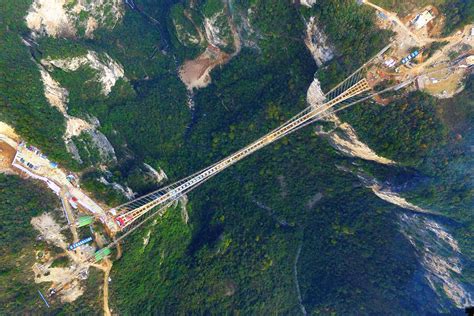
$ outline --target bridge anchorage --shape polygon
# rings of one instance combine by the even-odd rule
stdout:
[[[115,237],[114,241],[98,251],[85,262],[95,263],[110,254],[110,250],[116,246],[131,233],[156,216],[163,216],[166,210],[186,194],[225,169],[260,149],[316,121],[361,102],[389,91],[395,91],[412,83],[420,76],[443,70],[444,68],[410,77],[406,80],[377,92],[372,90],[364,76],[367,66],[387,50],[392,45],[390,44],[326,94],[324,102],[315,106],[309,106],[280,126],[252,143],[223,159],[183,179],[158,190],[108,210],[109,218],[103,221]],[[49,293],[52,295],[64,288],[67,283],[61,285]],[[453,68],[453,65],[446,65],[446,68]]]

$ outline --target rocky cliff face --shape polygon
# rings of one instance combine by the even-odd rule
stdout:
[[[336,128],[328,132],[321,130],[315,132],[319,135],[327,138],[332,146],[347,156],[373,161],[383,164],[394,164],[394,161],[378,155],[366,144],[359,140],[355,130],[347,123],[342,123],[336,115],[332,114],[324,118],[326,120],[335,124]],[[315,107],[324,102],[325,98],[324,94],[321,89],[319,81],[315,79],[310,86],[307,92],[307,100],[309,104]]]
[[[433,304],[433,310],[444,312],[450,309],[450,301],[459,308],[474,305],[473,286],[465,282],[462,277],[463,261],[468,260],[463,255],[456,240],[442,224],[431,216],[440,214],[411,203],[395,192],[387,185],[383,185],[376,179],[358,172],[353,172],[357,176],[364,186],[372,190],[375,195],[386,202],[397,206],[410,212],[400,213],[398,217],[400,230],[405,237],[412,245],[418,257],[421,266],[420,273],[424,278],[412,286],[419,288],[421,284],[430,290],[439,298]],[[329,131],[318,130],[317,134],[326,138],[333,147],[348,156],[376,162],[380,164],[392,165],[396,162],[380,156],[358,138],[355,130],[350,124],[341,122],[336,115],[332,114],[324,118],[337,126]],[[307,102],[315,107],[325,102],[325,97],[320,87],[319,81],[315,79],[310,86],[307,92]],[[348,168],[338,167],[342,170],[351,172]]]
[[[122,66],[111,58],[107,53],[101,54],[89,50],[87,54],[83,56],[63,59],[52,59],[48,58],[41,61],[42,65],[49,69],[50,71],[54,70],[54,67],[59,68],[65,71],[76,71],[82,67],[89,67],[94,70],[97,74],[95,79],[102,84],[102,93],[107,96],[119,78],[124,78],[124,71]]]
[[[168,178],[165,172],[161,169],[158,171],[148,164],[144,162],[144,166],[148,171],[154,178],[156,182],[156,183],[160,183],[168,179]]]
[[[45,96],[51,106],[55,107],[62,113],[66,120],[66,131],[64,137],[66,141],[71,139],[71,137],[80,135],[81,131],[93,129],[92,125],[82,119],[68,115],[67,111],[68,93],[67,89],[61,87],[59,83],[51,77],[51,76],[44,68],[40,66],[40,70],[41,76],[43,83]]]
[[[44,88],[44,94],[51,106],[56,107],[63,115],[66,120],[66,130],[64,136],[67,149],[78,162],[83,163],[77,147],[72,138],[85,133],[89,135],[92,141],[93,146],[98,150],[103,161],[115,162],[117,160],[114,149],[107,137],[97,130],[100,125],[97,119],[91,119],[90,122],[80,118],[69,115],[67,111],[68,96],[69,92],[58,83],[50,74],[44,66],[39,65],[41,77]],[[105,93],[111,89],[111,85],[115,78],[110,76],[111,71],[107,71],[107,67],[99,62],[98,59],[93,59],[91,65],[95,65],[96,68],[104,70],[102,74],[104,76],[98,78],[103,84],[103,92]],[[76,70],[81,65],[86,64],[87,58],[77,58],[70,62],[62,60],[57,61],[57,65],[64,67],[66,69]],[[47,66],[54,65],[55,60],[51,62],[43,62]],[[94,53],[89,55],[96,56]],[[103,67],[96,67],[99,65]]]
[[[76,1],[58,0],[34,0],[26,17],[27,26],[31,29],[34,36],[69,37],[92,37],[95,30],[102,27],[107,28],[113,28],[122,18],[124,13],[123,3],[119,0],[80,0]]]
[[[378,155],[366,144],[360,141],[355,130],[348,123],[342,123],[336,115],[332,114],[325,117],[324,120],[331,122],[337,127],[329,132],[319,130],[317,134],[327,138],[332,146],[345,155],[349,156],[377,162],[383,164],[393,164],[396,162]],[[307,24],[305,44],[310,51],[318,66],[332,59],[334,55],[333,51],[325,35],[317,26],[316,19],[312,16]],[[315,107],[325,102],[325,95],[321,88],[320,83],[318,79],[314,79],[307,91],[307,101],[311,106]]]
[[[312,7],[315,3],[316,5],[317,0],[300,0],[300,4],[305,6],[308,7]]]
[[[400,231],[411,244],[419,259],[420,264],[419,273],[423,278],[413,283],[414,292],[419,292],[422,285],[432,291],[438,298],[431,308],[441,313],[450,309],[450,301],[459,308],[472,305],[474,301],[472,293],[473,286],[462,280],[463,262],[468,260],[462,253],[457,241],[451,234],[448,228],[440,223],[443,219],[442,215],[429,209],[423,208],[408,201],[392,190],[389,184],[382,184],[376,179],[364,173],[340,166],[336,166],[341,170],[356,175],[363,185],[371,190],[379,198],[406,211],[398,214],[398,223]]]
[[[229,35],[227,31],[229,27],[228,28],[227,22],[227,18],[223,10],[209,17],[205,17],[204,22],[205,32],[208,43],[216,47],[222,47],[222,48],[226,47],[230,44],[229,41]]]
[[[334,48],[330,45],[327,37],[324,33],[319,27],[317,21],[315,17],[310,17],[309,21],[306,24],[305,44],[311,53],[317,65],[320,66],[329,61],[334,57]]]
[[[421,215],[411,214],[400,214],[399,219],[400,230],[414,247],[424,270],[424,276],[427,283],[440,299],[433,303],[433,308],[441,312],[446,308],[443,297],[447,297],[459,308],[474,305],[474,298],[472,294],[473,286],[462,281],[463,262],[465,259],[461,252],[457,242],[445,227],[434,220]]]

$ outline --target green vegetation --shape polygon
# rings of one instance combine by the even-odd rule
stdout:
[[[411,94],[406,98],[397,101],[385,107],[369,103],[357,105],[345,112],[342,117],[349,120],[362,138],[367,141],[368,145],[378,153],[393,160],[406,165],[415,166],[422,162],[429,152],[438,147],[443,145],[445,141],[446,132],[439,119],[435,117],[436,109],[436,103],[434,98],[424,94],[417,92]]]
[[[391,11],[395,11],[403,17],[411,13],[417,9],[421,9],[429,5],[433,5],[439,7],[443,5],[447,2],[449,2],[452,0],[372,0],[371,2],[384,8]]]
[[[103,201],[108,205],[118,205],[125,202],[125,197],[111,186],[103,183],[98,180],[101,175],[99,172],[87,172],[82,178],[82,186],[86,191],[91,192],[94,198]]]
[[[443,35],[448,35],[453,32],[474,21],[474,2],[470,0],[373,0],[372,2],[388,10],[398,12],[402,17],[412,13],[417,9],[419,10],[429,5],[433,5],[438,8],[445,17],[446,18],[444,24]]]
[[[85,166],[93,166],[102,163],[101,158],[100,152],[93,143],[91,135],[87,133],[83,132],[78,136],[72,137],[72,140],[77,147],[80,156],[82,161]]]
[[[131,80],[142,80],[148,78],[154,78],[166,73],[173,68],[173,62],[171,58],[164,58],[159,50],[160,44],[162,37],[158,29],[153,25],[145,20],[138,12],[127,10],[122,22],[118,24],[113,30],[97,30],[94,34],[94,39],[81,43],[99,52],[105,51],[116,61],[123,65],[127,78]]]
[[[441,8],[442,12],[446,17],[445,26],[443,30],[443,34],[447,35],[451,33],[456,30],[460,29],[466,25],[470,23],[474,22],[474,2],[470,0],[450,0],[445,3]]]
[[[54,260],[54,261],[51,266],[52,267],[65,267],[69,266],[70,262],[70,261],[69,257],[65,256],[63,256]]]
[[[474,95],[474,77],[471,75],[466,81],[464,90],[458,95],[455,98],[437,101],[436,109],[437,115],[452,133],[458,133],[465,134],[464,139],[469,139],[470,125],[474,118],[474,109],[473,105]]]
[[[218,13],[224,10],[224,2],[223,2],[219,0],[205,0],[203,5],[202,6],[202,12],[205,16],[209,18]]]
[[[455,231],[455,235],[465,253],[470,259],[474,261],[474,241],[472,237],[472,232],[474,228],[474,218],[471,207],[474,203],[474,191],[472,185],[472,166],[474,162],[472,155],[474,134],[472,128],[474,121],[474,81],[472,75],[466,83],[465,90],[453,99],[439,100],[436,105],[437,115],[448,129],[449,133],[446,136],[445,146],[441,146],[425,159],[422,168],[432,176],[430,181],[410,194],[411,198],[417,202],[438,210],[465,224],[461,228]],[[474,269],[469,266],[464,276],[468,277],[468,282],[474,282]]]
[[[97,72],[88,66],[82,66],[76,71],[72,72],[55,69],[52,73],[52,77],[59,82],[61,86],[67,89],[69,93],[68,114],[75,116],[83,116],[87,109],[89,113],[95,113],[101,111],[100,107],[97,103],[106,99],[106,97],[101,94],[101,84],[96,80]],[[98,110],[93,106],[97,104]]]
[[[217,45],[224,51],[228,53],[232,53],[234,49],[233,42],[233,37],[229,22],[227,6],[224,6],[224,2],[220,0],[206,0],[203,6],[202,13],[205,18],[209,19],[209,22],[217,33],[218,37],[221,41],[218,41]]]
[[[200,44],[200,38],[198,33],[193,24],[185,15],[185,10],[184,6],[180,3],[173,5],[170,11],[170,17],[172,20],[176,35],[181,44],[185,46],[196,46]]]
[[[95,268],[91,268],[89,271],[88,277],[83,286],[87,289],[84,294],[72,303],[66,304],[54,304],[52,308],[47,311],[51,314],[65,316],[74,314],[75,315],[103,315],[102,306],[103,302],[102,295],[103,273],[99,270]]]
[[[426,314],[433,308],[431,299],[420,300],[418,289],[429,292],[426,284],[417,282],[419,263],[411,245],[400,233],[398,223],[400,209],[379,199],[354,176],[335,167],[354,165],[370,174],[399,181],[419,171],[429,178],[427,187],[420,184],[406,194],[415,202],[445,213],[463,224],[455,233],[466,254],[472,259],[472,215],[468,214],[472,193],[465,172],[471,164],[465,152],[454,157],[455,163],[447,169],[443,165],[457,147],[445,147],[472,123],[472,83],[460,97],[461,103],[437,100],[416,92],[386,107],[362,104],[346,112],[341,118],[352,123],[363,140],[380,154],[397,160],[402,167],[384,167],[342,156],[308,127],[262,150],[220,174],[190,194],[186,209],[189,214],[189,224],[184,224],[181,205],[169,210],[164,217],[129,236],[121,259],[114,263],[111,286],[111,306],[120,314],[296,314],[300,311],[293,271],[296,266],[304,306],[310,314],[386,314],[388,306],[398,314]],[[91,168],[83,175],[81,187],[111,206],[123,203],[124,197],[111,187],[97,180],[102,176],[109,181],[128,185],[141,194],[157,188],[151,177],[144,177],[143,162],[164,169],[171,181],[184,177],[218,160],[256,139],[306,107],[306,92],[317,69],[303,42],[304,21],[314,14],[336,49],[336,59],[315,74],[327,89],[387,44],[390,33],[378,30],[374,24],[373,10],[349,0],[332,0],[317,3],[311,10],[284,0],[243,0],[234,6],[235,15],[246,16],[250,7],[249,22],[254,31],[258,49],[243,48],[240,54],[212,73],[212,82],[207,88],[194,92],[195,107],[192,113],[187,107],[188,93],[176,75],[176,69],[183,59],[198,53],[196,48],[186,48],[176,37],[173,18],[192,30],[183,13],[189,5],[170,0],[137,0],[141,13],[127,8],[123,21],[112,30],[98,30],[93,39],[41,40],[38,45],[45,55],[62,58],[81,54],[89,49],[108,54],[123,65],[128,80],[119,80],[108,97],[102,95],[91,69],[84,67],[76,72],[54,71],[52,75],[70,91],[69,113],[81,117],[95,116],[101,121],[101,130],[114,145],[119,162],[104,173]],[[86,294],[73,304],[55,305],[53,314],[94,314],[100,312],[100,272],[91,269]],[[90,139],[83,135],[75,139],[87,167],[99,163],[96,152],[90,148]],[[223,4],[218,1],[197,1],[191,13],[198,23],[198,12],[216,13]],[[10,314],[16,312],[25,300],[33,300],[34,290],[28,290],[32,297],[6,297]],[[23,205],[10,197],[29,193],[10,183],[6,192],[13,205]],[[298,246],[302,249],[298,262],[294,265]],[[472,270],[467,269],[466,280],[473,280]],[[81,237],[90,233],[83,226]]]
[[[345,160],[307,129],[262,150],[214,178],[189,195],[190,225],[183,224],[179,210],[170,210],[156,226],[150,226],[132,235],[125,245],[125,255],[115,265],[112,287],[113,299],[116,308],[126,314],[137,312],[212,314],[238,313],[245,314],[296,314],[299,310],[293,277],[293,263],[296,253],[296,245],[302,242],[302,252],[298,267],[304,303],[308,310],[315,313],[330,310],[340,312],[383,313],[387,300],[395,310],[408,311],[399,301],[411,302],[406,286],[416,267],[416,261],[408,243],[399,233],[392,208],[355,184],[356,180],[335,169],[332,164],[324,165],[316,161],[341,162]],[[158,160],[171,179],[177,179],[214,162],[260,136],[306,106],[305,95],[316,67],[301,41],[296,42],[288,39],[300,37],[304,26],[296,8],[283,1],[255,1],[253,24],[264,35],[259,42],[260,51],[245,49],[224,67],[213,72],[213,84],[195,94],[196,107],[193,122],[184,135],[175,138],[172,147],[150,146],[155,140],[144,142],[137,138],[137,129],[127,135],[127,141],[133,140],[135,152],[146,159]],[[363,47],[360,59],[366,58],[380,47]],[[311,208],[307,203],[321,192],[324,199]],[[366,34],[354,31],[360,38],[347,38],[361,45]],[[383,36],[362,23],[371,36]],[[368,44],[383,45],[383,38],[378,37]],[[360,11],[355,11],[352,18],[357,19]],[[340,275],[336,283],[331,281],[335,275]]]
[[[443,41],[441,42],[435,42],[431,43],[424,49],[423,53],[424,59],[428,59],[431,58],[434,53],[449,43],[447,41]]]
[[[21,36],[25,36],[28,32],[23,17],[31,2],[24,0],[12,2],[0,1],[0,10],[3,14],[0,23],[0,120],[12,125],[25,140],[39,147],[49,155],[51,159],[56,160],[72,168],[76,167],[66,150],[62,137],[65,130],[65,123],[62,114],[56,109],[50,106],[45,99],[39,69],[33,60],[28,48],[22,41]]]
[[[0,258],[0,302],[0,314],[13,314],[43,311],[45,310],[44,304],[38,296],[37,289],[45,290],[44,284],[38,285],[34,283],[34,274],[30,267],[34,264],[36,249],[44,252],[48,248],[43,244],[38,244],[35,240],[37,233],[30,223],[32,217],[37,216],[46,211],[50,211],[59,206],[55,196],[37,183],[23,180],[18,177],[0,174],[0,211],[2,219],[0,226],[0,250],[2,254]]]
[[[474,226],[474,218],[472,212],[472,206],[474,202],[474,193],[472,189],[471,173],[473,161],[471,156],[473,134],[471,127],[474,122],[473,102],[474,98],[474,81],[471,76],[467,81],[465,90],[452,99],[438,100],[421,93],[413,93],[405,100],[400,100],[383,108],[377,105],[359,105],[346,112],[343,117],[355,127],[360,137],[379,153],[404,165],[416,167],[421,176],[422,183],[407,184],[413,188],[404,194],[416,204],[441,213],[447,217],[464,224],[452,232],[460,243],[464,253],[470,260],[474,260],[474,246],[471,233]],[[467,281],[472,283],[474,279],[474,269],[468,264],[463,274]]]
[[[30,219],[35,216],[39,215],[46,211],[51,211],[53,208],[58,206],[58,201],[55,200],[54,195],[46,191],[46,189],[38,186],[38,183],[32,183],[13,176],[7,176],[0,173],[0,208],[2,218],[1,229],[1,243],[0,241],[1,252],[8,255],[18,251],[26,244],[30,243],[35,238],[36,233],[30,223]]]
[[[351,0],[333,0],[324,2],[317,2],[312,9],[303,10],[305,15],[314,15],[317,19],[318,23],[335,46],[337,57],[327,66],[318,71],[317,76],[321,82],[323,90],[327,91],[330,85],[340,82],[342,80],[379,51],[387,44],[392,32],[385,30],[381,30],[373,26],[375,20],[373,9],[366,6],[362,6]]]
[[[5,315],[30,314],[71,315],[71,313],[93,315],[99,315],[101,310],[96,307],[101,306],[101,293],[102,273],[95,269],[90,269],[88,279],[84,285],[87,289],[84,295],[73,303],[64,305],[55,303],[50,300],[52,307],[48,309],[38,294],[38,289],[45,295],[50,285],[46,283],[35,284],[32,267],[37,257],[41,257],[47,252],[54,256],[63,251],[42,241],[35,240],[38,233],[30,223],[31,218],[60,208],[59,200],[49,189],[45,188],[42,183],[30,180],[23,180],[16,176],[7,176],[0,173],[0,212],[2,219],[0,226],[0,250],[2,254],[0,260],[0,314]],[[63,256],[53,262],[52,267],[63,267],[69,264],[69,257]]]
[[[42,56],[47,58],[54,59],[61,59],[77,57],[82,56],[87,54],[87,48],[77,42],[62,38],[41,37],[36,41],[41,49]]]

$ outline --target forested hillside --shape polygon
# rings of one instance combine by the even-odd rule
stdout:
[[[113,263],[110,286],[110,305],[115,314],[258,314],[347,314],[397,315],[459,312],[459,306],[430,287],[424,260],[417,247],[425,241],[410,239],[402,216],[416,218],[413,212],[380,199],[366,179],[387,187],[408,200],[439,215],[425,217],[443,224],[459,242],[464,268],[461,282],[474,284],[472,160],[467,150],[473,146],[473,80],[469,79],[463,92],[451,99],[439,100],[420,92],[411,92],[384,107],[369,101],[339,113],[342,121],[350,123],[363,141],[378,154],[397,162],[391,166],[343,155],[314,131],[335,127],[320,121],[263,149],[208,181],[188,195],[187,205],[179,204],[160,218],[130,235],[123,245],[123,256]],[[0,18],[0,120],[13,125],[21,136],[42,149],[63,166],[81,172],[81,186],[110,208],[126,201],[124,195],[99,179],[120,183],[140,195],[187,176],[225,157],[268,132],[308,106],[307,90],[316,77],[326,92],[394,39],[391,31],[378,29],[373,9],[351,0],[318,1],[311,8],[286,0],[201,1],[139,0],[119,4],[124,16],[110,27],[99,27],[88,38],[81,27],[74,36],[32,36],[23,19],[32,1],[9,2],[0,0],[0,11],[7,13]],[[34,313],[34,308],[21,307],[30,299],[39,308],[28,263],[22,263],[21,271],[13,267],[19,258],[14,251],[21,248],[21,257],[37,247],[29,218],[56,207],[53,197],[29,182],[0,174],[0,212],[6,214],[1,231],[5,246],[0,282],[8,288],[0,299],[6,313]],[[109,57],[124,71],[106,94],[99,78],[100,71],[85,63],[73,71],[55,64],[47,69],[53,79],[68,92],[66,116],[46,101],[40,70],[45,61],[72,60],[93,51],[105,65]],[[104,161],[90,134],[84,133],[72,137],[82,161],[73,158],[64,145],[67,116],[74,116],[90,123],[109,140],[117,159]],[[221,56],[221,63],[212,69],[208,86],[190,91],[180,75],[184,62],[213,54]],[[334,58],[318,68],[304,42],[308,19],[314,18],[334,49]],[[73,304],[55,305],[53,314],[100,313],[99,274],[95,270],[87,280],[89,292]],[[452,22],[453,30],[471,21],[471,3],[460,0],[441,4],[458,8],[447,16]],[[159,184],[146,175],[143,162],[166,172],[168,179]],[[392,1],[373,1],[386,7],[408,10]],[[13,296],[14,288],[23,288],[25,295]],[[30,48],[21,38],[35,42]]]

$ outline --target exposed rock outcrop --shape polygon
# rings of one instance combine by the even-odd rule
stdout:
[[[130,187],[121,185],[121,184],[114,182],[109,182],[105,177],[101,176],[98,180],[102,183],[108,186],[110,186],[116,190],[122,193],[127,199],[131,200],[136,197],[136,194]]]
[[[317,0],[300,0],[300,4],[310,8],[315,4],[316,4]]]
[[[80,0],[72,2],[67,0],[34,0],[25,19],[27,26],[31,29],[34,36],[69,37],[84,36],[89,38],[93,37],[93,32],[100,27],[112,28],[122,19],[124,12],[122,0]],[[81,29],[84,29],[84,34],[79,34]]]
[[[208,43],[216,47],[221,47],[221,48],[225,47],[229,45],[229,38],[225,38],[230,35],[230,29],[229,25],[226,25],[227,28],[229,28],[229,32],[225,32],[223,29],[222,22],[227,22],[227,18],[223,9],[222,11],[218,12],[210,17],[205,17],[204,21],[204,25],[206,37]]]
[[[331,145],[346,155],[363,159],[377,162],[381,164],[387,164],[385,165],[395,164],[395,162],[379,155],[372,150],[368,145],[360,141],[353,127],[347,123],[342,123],[337,116],[333,114],[327,117],[326,120],[331,121],[338,127],[328,134],[321,132],[317,133],[321,135],[327,135]]]
[[[91,137],[93,144],[94,142],[94,147],[98,149],[102,161],[115,162],[117,161],[115,151],[112,145],[105,135],[99,131],[95,129],[91,129],[93,130],[87,130],[87,132]]]
[[[338,127],[328,132],[321,130],[315,132],[319,135],[327,138],[332,146],[347,156],[360,158],[366,160],[374,161],[383,164],[393,164],[396,162],[378,155],[366,144],[360,141],[354,129],[348,123],[342,123],[335,114],[325,116],[324,120],[332,122]],[[324,102],[325,98],[324,94],[321,89],[318,79],[314,79],[307,92],[307,102],[314,107],[317,107]]]
[[[323,32],[318,26],[317,21],[315,17],[311,17],[307,23],[306,28],[305,44],[311,53],[318,67],[331,60],[334,56],[334,48],[329,44],[327,36]]]
[[[158,171],[148,164],[147,163],[143,163],[145,167],[154,178],[157,183],[161,183],[163,180],[167,180],[168,178],[165,172],[161,169]]]
[[[82,67],[89,67],[97,72],[96,79],[102,86],[102,93],[107,96],[119,78],[124,78],[124,71],[122,66],[115,61],[106,53],[100,55],[93,51],[89,50],[87,54],[83,56],[61,59],[42,59],[41,64],[51,71],[56,67],[66,71],[75,71]]]
[[[474,298],[472,294],[472,286],[462,282],[462,255],[457,242],[449,232],[441,225],[433,220],[414,214],[401,214],[399,217],[401,231],[413,246],[416,250],[422,264],[425,270],[425,277],[430,287],[440,298],[447,297],[454,303],[456,307],[461,308],[474,305]]]
[[[59,83],[51,77],[51,75],[40,65],[40,72],[43,83],[44,89],[44,94],[51,106],[55,107],[62,113],[66,120],[66,131],[64,137],[66,141],[71,139],[74,136],[78,136],[83,131],[93,129],[92,125],[82,119],[68,115],[67,111],[68,93],[67,89],[61,87]]]
[[[64,88],[55,80],[52,77],[44,67],[40,65],[40,72],[44,87],[44,94],[51,106],[55,107],[62,113],[66,120],[66,130],[64,136],[67,150],[71,153],[76,160],[81,163],[82,161],[75,143],[71,140],[74,136],[78,136],[82,133],[88,133],[91,137],[93,144],[98,150],[102,159],[105,161],[111,161],[115,162],[117,160],[114,148],[105,136],[96,129],[101,125],[96,118],[90,118],[91,124],[83,119],[71,116],[67,113],[68,91]]]

